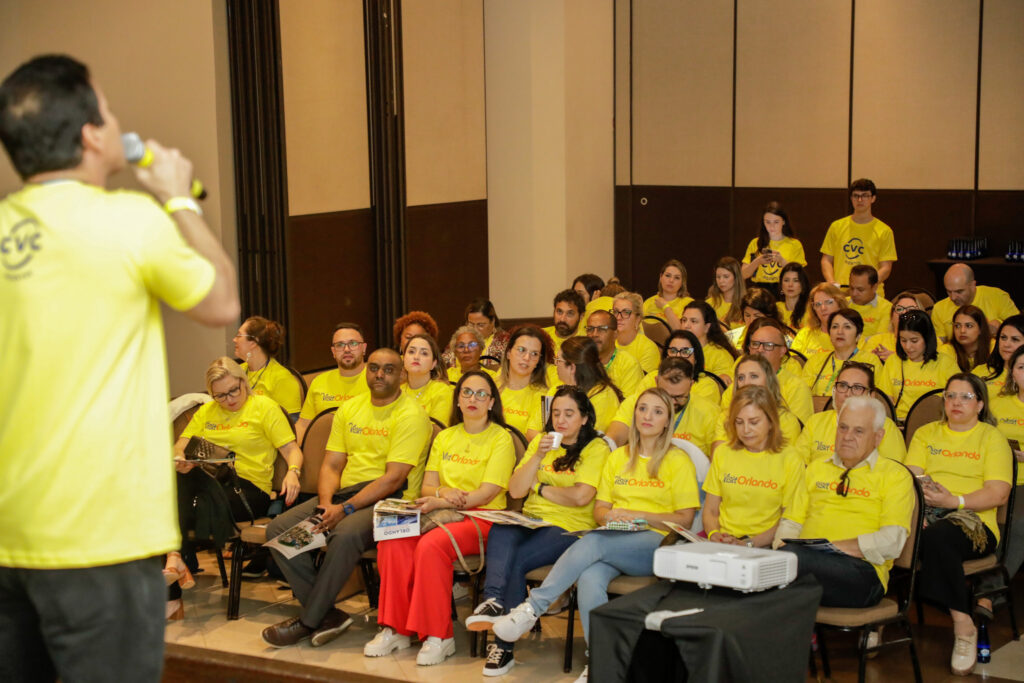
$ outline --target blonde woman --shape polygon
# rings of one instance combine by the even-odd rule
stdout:
[[[633,356],[639,363],[645,373],[651,372],[657,369],[660,359],[660,350],[657,344],[647,338],[642,329],[643,309],[643,300],[639,294],[632,292],[621,292],[612,299],[611,311],[614,316],[617,327],[616,347]]]
[[[809,297],[811,312],[806,318],[806,326],[798,331],[791,348],[801,353],[808,358],[822,350],[829,351],[834,350],[828,333],[828,321],[832,313],[849,308],[847,299],[837,287],[828,283],[820,283],[811,289]]]
[[[770,363],[763,355],[742,355],[735,367],[733,385],[729,388],[738,391],[748,386],[760,386],[766,388],[776,404],[778,416],[783,434],[788,443],[795,443],[802,429],[801,421],[788,407],[783,397],[777,374]],[[723,395],[722,412],[722,420],[716,432],[712,446],[713,453],[721,445],[729,441],[727,421],[732,409],[732,403],[736,397],[731,391]]]
[[[740,327],[744,324],[741,309],[741,304],[746,291],[746,286],[741,273],[741,264],[736,258],[726,256],[722,258],[715,264],[714,273],[714,282],[709,288],[708,295],[705,301],[713,307],[719,320],[730,328]]]

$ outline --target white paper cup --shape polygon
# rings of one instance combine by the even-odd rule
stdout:
[[[552,432],[551,435],[553,439],[551,448],[556,449],[560,447],[563,438],[563,434],[556,432]]]

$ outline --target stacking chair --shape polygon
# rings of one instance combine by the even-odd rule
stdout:
[[[909,446],[917,429],[925,424],[942,419],[944,412],[943,389],[934,389],[918,398],[909,410],[903,426],[906,446]]]
[[[308,386],[305,378],[303,374],[293,367],[289,366],[285,366],[288,370],[299,382],[301,389],[301,397],[303,403],[308,391]]]
[[[822,412],[828,409],[832,402],[832,396],[812,396],[813,411],[816,413]]]
[[[644,333],[650,340],[655,342],[659,347],[663,347],[668,337],[672,331],[666,320],[660,317],[651,315],[645,315],[642,320]]]
[[[792,358],[803,368],[807,361],[807,356],[800,352],[794,349],[790,348],[787,353]]]
[[[702,374],[712,379],[718,385],[719,391],[719,398],[724,393],[727,387],[726,383],[722,378],[715,374],[707,371]]]
[[[883,649],[905,644],[909,647],[916,682],[921,683],[922,677],[908,615],[910,602],[914,593],[918,567],[918,556],[924,517],[924,496],[916,477],[912,476],[915,493],[915,508],[912,519],[911,529],[900,556],[894,561],[894,570],[898,568],[906,573],[907,587],[896,600],[884,597],[876,606],[861,608],[818,607],[815,627],[825,678],[829,679],[831,675],[825,638],[825,630],[859,631],[858,654],[859,663],[858,682],[864,683],[867,655]],[[886,625],[899,625],[903,630],[904,636],[893,640],[881,641],[869,649],[867,645],[870,632]],[[900,577],[890,576],[890,586]]]

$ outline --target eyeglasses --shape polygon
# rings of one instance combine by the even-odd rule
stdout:
[[[847,497],[850,488],[849,475],[850,470],[846,468],[840,476],[836,489],[836,494],[842,497]]]
[[[367,372],[372,375],[382,371],[385,376],[391,376],[399,372],[399,368],[394,365],[387,365],[367,364]]]
[[[525,356],[531,359],[536,359],[540,357],[540,351],[533,351],[529,350],[522,346],[516,346],[513,350],[520,355]]]
[[[618,310],[612,310],[613,315],[617,318],[627,318],[633,315],[634,311],[631,309],[622,309]]]
[[[817,309],[822,308],[827,306],[831,306],[835,304],[835,299],[827,299],[817,302],[813,302],[813,308]]]
[[[902,315],[907,312],[913,310],[920,310],[918,306],[914,305],[907,306],[899,305],[894,305],[893,309],[898,315]]]
[[[694,354],[694,347],[668,347],[666,350],[666,356],[689,357]]]
[[[235,340],[239,339],[243,339],[256,340],[256,337],[253,336],[248,334],[240,333],[235,335],[233,338]]]
[[[353,350],[366,342],[354,340],[350,340],[348,341],[343,341],[332,343],[332,348],[339,351],[348,348]]]
[[[242,383],[239,379],[239,384],[234,388],[226,392],[212,394],[212,397],[218,402],[238,397],[242,389]]]
[[[479,400],[485,400],[491,397],[491,394],[485,390],[474,390],[468,387],[463,387],[460,392],[461,396],[467,399],[471,399],[474,397]]]
[[[944,400],[953,401],[959,400],[966,401],[971,401],[975,399],[977,395],[972,392],[953,392],[947,391],[943,393]]]
[[[854,200],[866,200],[870,199],[873,195],[869,192],[853,192],[850,197]]]
[[[588,335],[596,332],[603,333],[608,332],[612,327],[608,325],[603,325],[601,326],[586,326],[585,331]]]
[[[860,384],[851,384],[841,380],[836,382],[834,386],[835,390],[844,393],[849,393],[855,396],[862,396],[868,389],[868,387]]]
[[[766,352],[771,352],[776,348],[785,346],[785,344],[763,341],[750,340],[749,347],[752,351],[763,350]]]
[[[480,345],[477,341],[466,343],[457,343],[455,347],[456,351],[465,351],[470,350],[470,351],[478,349]]]

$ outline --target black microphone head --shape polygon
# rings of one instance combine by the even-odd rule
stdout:
[[[122,134],[121,138],[124,150],[125,159],[130,163],[136,164],[145,156],[146,148],[140,136],[134,132],[128,132]]]

